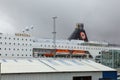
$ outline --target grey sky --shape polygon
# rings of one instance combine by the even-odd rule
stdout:
[[[44,38],[52,38],[53,22],[52,17],[54,16],[58,16],[57,21],[56,19],[57,29],[57,38],[60,39],[67,39],[73,31],[75,27],[76,23],[80,22],[84,23],[85,27],[85,29],[88,35],[88,39],[91,40],[106,41],[114,43],[119,43],[120,41],[120,8],[120,0],[0,0],[0,32],[9,33],[20,32],[27,26],[35,25],[33,26],[35,27],[33,31],[31,31],[32,35],[37,37]]]

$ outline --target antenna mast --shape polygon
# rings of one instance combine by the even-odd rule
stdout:
[[[56,54],[56,22],[57,16],[55,16],[51,18],[53,18],[53,33],[52,31],[53,35],[53,39],[54,49],[54,58]]]

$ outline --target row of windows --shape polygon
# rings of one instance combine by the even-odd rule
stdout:
[[[91,49],[98,50],[102,50],[104,48],[93,48],[87,47],[83,47],[71,46],[67,46],[55,45],[57,46],[51,45],[40,45],[40,47],[51,47],[55,48],[53,47],[60,48],[69,48],[82,49]]]
[[[32,51],[32,49],[21,49],[17,48],[19,49],[13,48],[14,49],[8,48],[3,48],[5,49],[0,48],[0,50],[9,50],[18,51],[22,50],[20,51]]]
[[[16,56],[31,56],[33,55],[24,54],[20,54],[22,55],[18,54]],[[16,55],[14,54],[10,54],[13,56],[14,56]],[[0,56],[4,56],[4,55],[0,54]],[[7,54],[6,53],[5,56],[9,56]]]
[[[1,37],[0,38],[1,40],[2,38],[5,39],[13,40],[11,39],[16,40],[20,40],[25,41],[23,40],[28,41],[32,41],[32,39],[28,39],[18,38],[12,38],[8,37],[10,38],[4,37],[5,38]]]
[[[5,43],[0,42],[0,44],[3,44],[8,45],[6,44],[13,45],[11,44],[16,45],[23,45],[24,47],[24,45],[28,46],[32,46],[32,44],[23,43],[19,44],[21,43],[11,43],[3,42]]]

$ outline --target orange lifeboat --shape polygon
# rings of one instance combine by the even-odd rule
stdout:
[[[56,49],[56,54],[70,54],[69,50],[62,50],[58,49],[57,51]]]
[[[84,55],[86,52],[82,50],[73,50],[73,53],[71,54],[76,55]]]

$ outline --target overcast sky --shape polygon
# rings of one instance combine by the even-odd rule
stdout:
[[[0,32],[5,33],[9,33],[22,32],[23,29],[25,29],[25,27],[33,25],[34,27],[34,29],[30,31],[31,34],[36,37],[45,38],[52,38],[53,25],[53,21],[52,17],[55,16],[57,16],[56,23],[57,39],[67,39],[74,30],[76,23],[84,23],[85,29],[89,40],[100,41],[106,41],[114,43],[119,43],[120,41],[120,0],[0,0]]]

